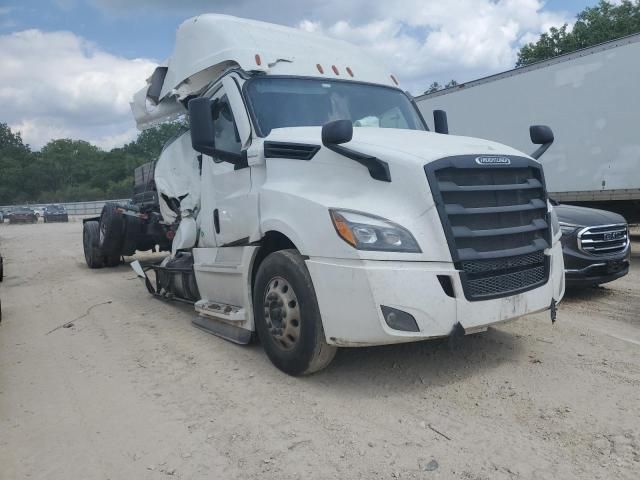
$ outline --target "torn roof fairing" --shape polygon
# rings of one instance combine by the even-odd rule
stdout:
[[[358,48],[348,43],[293,28],[219,14],[204,14],[184,21],[178,28],[174,52],[166,63],[166,71],[156,72],[150,77],[146,86],[136,94],[131,105],[138,128],[145,128],[157,124],[175,114],[184,113],[185,109],[178,100],[195,95],[230,68],[240,68],[245,71],[260,71],[269,74],[304,76],[362,81],[395,86],[389,71],[377,61],[370,59]],[[162,82],[162,87],[150,84],[153,78]],[[150,104],[147,100],[150,91],[152,100]]]
[[[360,49],[348,43],[293,28],[263,22],[216,14],[204,14],[184,21],[178,28],[174,52],[168,61],[168,69],[159,98],[167,96],[191,76],[212,66],[231,61],[246,71],[256,70],[271,73],[312,76],[334,76],[331,66],[335,65],[342,78],[385,84],[393,84],[390,73],[377,62],[366,57]],[[353,73],[353,78],[345,71],[348,65]],[[324,74],[318,71],[317,64],[323,65]]]
[[[170,97],[155,105],[147,97],[148,84],[147,86],[135,93],[130,106],[138,129],[143,130],[165,122],[174,120],[185,114],[186,110],[180,102],[174,97]]]

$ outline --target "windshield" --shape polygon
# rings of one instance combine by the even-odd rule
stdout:
[[[417,130],[425,130],[425,127],[415,108],[404,93],[394,88],[348,81],[299,78],[267,77],[256,77],[247,82],[246,90],[260,133],[265,137],[273,128],[305,126],[321,126],[330,121],[348,119],[357,127],[391,128]]]

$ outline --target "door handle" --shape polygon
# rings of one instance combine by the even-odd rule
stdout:
[[[214,209],[213,215],[214,225],[215,230],[216,234],[219,234],[220,232],[220,228],[219,213],[218,209]]]

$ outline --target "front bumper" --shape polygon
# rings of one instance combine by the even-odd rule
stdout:
[[[573,248],[569,245],[564,245],[563,250],[566,282],[568,286],[587,286],[601,284],[613,281],[624,276],[629,272],[630,260],[630,247],[628,247],[622,252],[618,254],[608,255],[600,255],[596,256],[583,253]]]
[[[60,222],[67,222],[69,221],[68,214],[55,214],[53,215],[45,215],[43,220],[47,223]]]
[[[340,346],[365,346],[407,342],[447,336],[451,334],[456,324],[460,323],[466,333],[482,330],[488,326],[517,318],[532,313],[549,309],[553,300],[559,303],[564,293],[564,269],[560,244],[558,242],[551,250],[551,268],[548,282],[538,288],[512,296],[482,301],[467,301],[464,295],[459,274],[452,263],[348,260],[320,258],[309,258],[306,263],[312,278],[321,314],[326,338],[328,343]],[[419,331],[413,332],[396,330],[389,327],[382,314],[382,305],[409,313],[415,319]],[[447,295],[437,276],[449,277],[453,287],[453,296]]]
[[[10,223],[33,223],[37,222],[37,217],[33,216],[11,216],[9,222]]]

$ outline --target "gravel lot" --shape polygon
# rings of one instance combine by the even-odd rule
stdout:
[[[0,327],[0,479],[235,479],[375,479],[379,478],[460,479],[640,479],[640,238],[635,238],[632,273],[603,288],[568,293],[560,307],[557,323],[552,326],[548,313],[526,317],[476,336],[465,337],[453,352],[444,340],[388,347],[341,350],[328,370],[304,379],[289,378],[272,367],[259,346],[239,347],[192,327],[190,309],[150,298],[128,266],[91,272],[85,266],[81,243],[81,224],[0,225],[0,248],[5,259],[5,280],[0,286],[4,318]],[[72,320],[72,327],[54,329]]]

